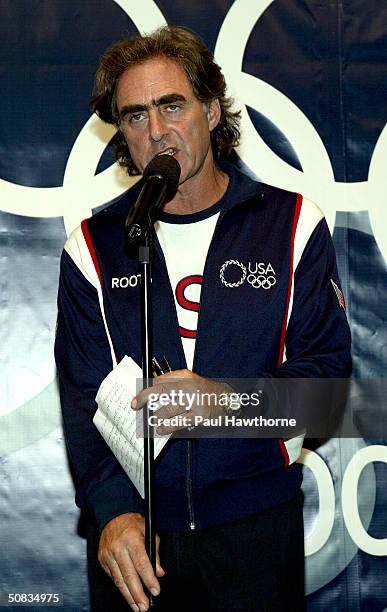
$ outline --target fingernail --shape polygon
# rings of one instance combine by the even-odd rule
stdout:
[[[138,605],[140,610],[142,611],[140,612],[146,612],[148,608],[146,604],[142,602],[141,601]]]
[[[134,612],[139,612],[139,607],[135,604],[131,604],[130,606]]]
[[[159,590],[156,588],[152,588],[151,591],[152,595],[155,596],[159,595]]]
[[[135,410],[137,406],[137,401],[134,397],[131,402],[131,408]]]

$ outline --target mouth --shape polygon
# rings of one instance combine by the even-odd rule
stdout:
[[[174,156],[177,152],[177,151],[174,147],[170,147],[166,149],[157,154],[157,156],[166,155]]]

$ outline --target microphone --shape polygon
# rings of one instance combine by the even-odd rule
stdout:
[[[176,195],[181,169],[180,165],[174,157],[166,154],[162,155],[158,155],[152,159],[146,167],[143,173],[144,184],[134,206],[130,211],[125,222],[125,227],[129,244],[134,245],[143,237],[146,232],[148,216],[152,209],[161,207],[166,202],[170,201]]]

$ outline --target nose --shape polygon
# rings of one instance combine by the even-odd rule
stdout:
[[[160,113],[158,108],[149,110],[149,114],[148,125],[150,138],[155,142],[161,141],[168,131],[167,124],[165,120]]]

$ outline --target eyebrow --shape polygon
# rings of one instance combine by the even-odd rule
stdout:
[[[170,104],[177,102],[186,102],[185,96],[176,93],[172,93],[161,96],[158,100],[153,100],[150,105],[135,104],[131,105],[126,105],[121,109],[120,114],[120,118],[127,114],[133,114],[148,110],[153,107],[158,107],[163,105]]]

